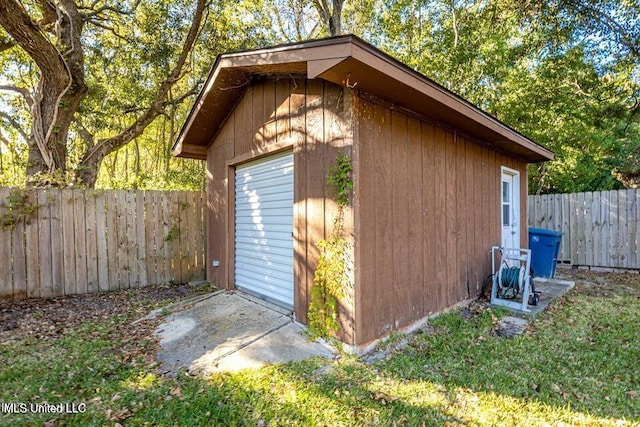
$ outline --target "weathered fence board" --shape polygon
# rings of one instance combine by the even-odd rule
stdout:
[[[51,253],[52,275],[51,296],[55,296],[62,295],[62,291],[64,284],[63,237],[61,211],[61,194],[58,190],[57,192],[51,192],[49,200],[50,205],[51,237],[50,247]]]
[[[51,193],[45,190],[37,193],[38,214],[37,229],[38,243],[37,241],[38,251],[38,259],[40,274],[40,291],[39,296],[44,297],[52,297],[52,257],[40,256],[40,254],[46,246],[50,244],[52,240],[51,231],[51,222],[50,205],[48,204],[47,197]]]
[[[204,279],[204,230],[202,194],[194,192],[171,192],[149,191],[57,189],[20,190],[0,187],[0,218],[4,219],[6,214],[18,212],[9,208],[8,199],[11,194],[26,195],[27,210],[20,211],[16,222],[0,227],[0,289],[0,298],[19,299],[27,297],[45,297],[133,288],[153,284],[182,283]]]
[[[640,269],[640,210],[638,206],[640,202],[640,189],[629,189],[598,192],[529,196],[529,227],[552,229],[563,232],[563,237],[558,261],[575,265],[622,269]]]
[[[144,202],[143,202],[145,214],[144,232],[145,236],[145,262],[147,269],[147,277],[149,283],[157,283],[156,260],[154,255],[155,245],[155,237],[152,231],[155,215],[153,207],[153,194],[150,192],[146,192]]]
[[[95,293],[99,290],[98,285],[98,270],[97,249],[99,237],[98,238],[97,231],[96,202],[95,193],[91,192],[87,192],[85,195],[85,208],[86,244],[86,250],[87,254],[86,258],[87,266],[87,293]]]
[[[25,236],[26,248],[27,284],[26,288],[28,297],[39,297],[40,295],[39,259],[38,242],[38,231],[37,210],[32,218],[26,221],[26,231]],[[29,193],[27,200],[27,204],[31,206],[37,206],[37,193]]]
[[[137,246],[137,253],[138,281],[138,286],[145,286],[148,282],[147,266],[145,261],[146,255],[145,221],[146,221],[144,209],[144,203],[145,195],[143,191],[136,191],[135,209],[139,217],[135,224],[135,238]]]
[[[105,291],[109,290],[108,261],[108,242],[106,216],[105,195],[105,191],[95,191],[96,222],[97,245],[96,250],[98,274],[98,291]]]
[[[25,235],[25,224],[23,220],[13,225],[13,231],[11,236],[12,250],[12,259],[11,263],[13,276],[13,296],[20,299],[27,297],[26,280],[27,275],[26,268],[26,258]],[[7,285],[7,293],[3,295],[11,295]]]
[[[0,229],[0,256],[2,260],[7,260],[12,258],[12,240],[13,236],[12,233],[7,230]],[[10,265],[8,268],[4,268],[0,270],[0,294],[12,294],[13,290],[12,269]],[[0,188],[0,200],[4,200],[8,199],[10,188]],[[9,217],[5,222],[9,223]]]

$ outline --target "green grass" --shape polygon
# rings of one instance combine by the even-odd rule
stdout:
[[[529,332],[512,340],[492,335],[494,323],[505,312],[486,310],[466,321],[457,311],[442,315],[430,322],[430,329],[411,335],[407,345],[388,352],[388,358],[369,364],[348,355],[338,362],[315,359],[232,374],[219,374],[203,380],[181,374],[174,378],[161,377],[148,359],[154,343],[128,339],[130,317],[118,317],[85,323],[72,334],[50,340],[25,339],[0,345],[0,402],[85,402],[88,410],[82,414],[0,414],[0,425],[41,425],[46,422],[68,425],[228,425],[308,426],[313,425],[476,425],[480,426],[593,425],[640,425],[640,342],[639,337],[640,288],[609,289],[604,296],[581,284],[539,317]]]

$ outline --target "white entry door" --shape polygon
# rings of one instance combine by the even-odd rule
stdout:
[[[292,153],[283,153],[236,167],[235,180],[235,251],[234,278],[236,287],[292,310],[294,293],[293,260],[293,180],[294,166]]]
[[[504,167],[501,168],[501,219],[502,239],[501,246],[507,248],[520,248],[520,209],[519,172],[515,170]]]

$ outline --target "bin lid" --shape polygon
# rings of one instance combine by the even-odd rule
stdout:
[[[530,236],[531,235],[537,235],[550,236],[557,237],[562,236],[563,233],[558,231],[545,229],[535,228],[528,228]]]

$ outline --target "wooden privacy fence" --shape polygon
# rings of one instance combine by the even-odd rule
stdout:
[[[204,243],[203,194],[199,192],[55,189],[19,190],[0,187],[0,298],[45,297],[132,288],[153,284],[182,283],[204,279]]]
[[[640,269],[639,241],[640,233],[640,189],[591,192],[565,194],[539,195],[528,197],[530,227],[550,229],[564,232],[558,261],[580,266],[629,269]]]

